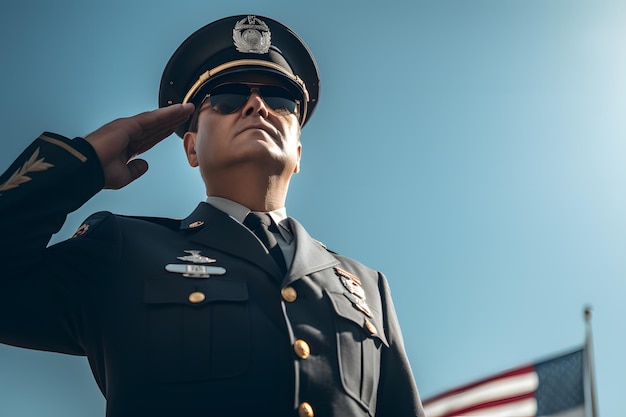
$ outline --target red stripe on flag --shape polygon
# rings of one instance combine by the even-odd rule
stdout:
[[[461,409],[455,410],[449,413],[441,415],[440,417],[455,417],[462,416],[468,413],[477,411],[482,410],[486,410],[494,407],[506,405],[525,400],[534,398],[534,392],[529,393],[513,397],[503,398],[504,399],[495,400],[468,407]],[[527,416],[515,416],[518,417],[534,417],[534,414]]]
[[[504,372],[495,375],[454,389],[444,392],[428,399],[424,400],[423,404],[427,405],[446,397],[452,396],[477,387],[483,384],[506,379],[516,376],[532,373],[534,372],[534,366],[530,365],[527,365]]]

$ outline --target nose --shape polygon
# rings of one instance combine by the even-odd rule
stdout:
[[[251,116],[255,114],[259,114],[263,118],[267,118],[269,114],[269,109],[267,105],[264,101],[260,94],[255,90],[253,90],[250,95],[247,101],[243,107],[242,111],[244,116]]]

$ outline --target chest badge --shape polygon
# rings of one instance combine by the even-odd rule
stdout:
[[[166,271],[174,273],[182,274],[183,277],[192,278],[208,278],[212,275],[222,275],[226,273],[226,269],[218,266],[208,266],[202,264],[208,264],[216,262],[216,260],[202,255],[200,250],[184,250],[189,255],[177,257],[178,260],[193,263],[191,264],[169,264],[165,266]]]
[[[176,258],[182,261],[191,262],[197,264],[202,264],[213,263],[217,260],[204,256],[200,255],[201,251],[197,250],[186,250],[184,251],[190,255],[178,257]]]
[[[226,273],[226,269],[222,267],[216,266],[212,266],[193,264],[169,264],[165,266],[167,272],[182,274],[183,277],[190,278],[210,278],[211,275],[222,275]]]
[[[361,281],[359,277],[339,267],[334,268],[336,274],[347,291],[344,295],[352,304],[354,308],[360,311],[369,317],[373,317],[371,311],[366,301],[366,295],[364,290],[361,285]]]

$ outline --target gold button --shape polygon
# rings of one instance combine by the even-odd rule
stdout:
[[[298,409],[298,413],[299,417],[314,417],[314,412],[312,407],[308,402],[304,402],[299,405]]]
[[[306,359],[310,356],[311,350],[310,352],[310,347],[308,343],[301,339],[299,339],[295,341],[294,346],[294,350],[297,356],[302,359]]]
[[[365,327],[370,334],[372,336],[377,334],[377,330],[374,324],[369,321],[366,321],[365,323]]]
[[[201,292],[194,292],[189,295],[188,300],[192,303],[199,303],[205,300],[205,294]]]
[[[291,286],[287,286],[281,290],[281,294],[283,299],[288,302],[294,302],[297,298],[297,294],[296,290],[292,287]]]

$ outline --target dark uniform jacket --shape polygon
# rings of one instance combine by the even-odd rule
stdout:
[[[71,239],[46,248],[52,234],[58,231],[68,215],[101,189],[104,177],[94,150],[82,138],[71,140],[47,132],[31,144],[0,179],[0,342],[16,346],[87,356],[96,381],[107,400],[107,416],[260,416],[409,417],[423,414],[385,276],[352,260],[332,253],[310,237],[300,223],[288,218],[296,243],[294,261],[285,277],[252,232],[223,212],[204,202],[185,220],[131,217],[102,212],[90,216]]]

